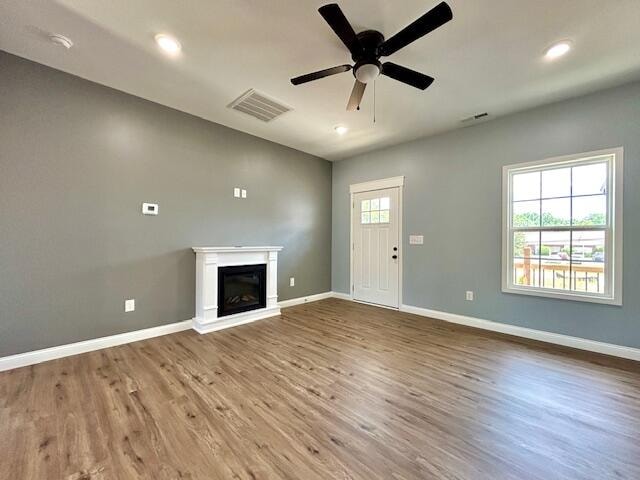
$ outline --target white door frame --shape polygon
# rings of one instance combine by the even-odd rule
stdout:
[[[354,300],[353,296],[354,292],[353,273],[353,258],[354,248],[353,229],[354,195],[357,193],[398,187],[399,191],[398,200],[398,243],[400,259],[398,277],[398,302],[399,308],[403,303],[403,260],[404,256],[403,231],[403,196],[404,176],[397,176],[388,178],[364,182],[350,185],[350,236],[349,240],[350,264],[349,297],[354,301],[361,303],[368,303]],[[384,308],[395,308],[375,305]]]

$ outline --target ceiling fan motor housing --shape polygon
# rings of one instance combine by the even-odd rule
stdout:
[[[353,53],[352,58],[355,63],[353,70],[354,77],[359,81],[366,84],[374,80],[381,73],[381,64],[378,59],[380,55],[378,53],[378,48],[384,41],[384,37],[382,33],[374,30],[366,30],[356,34],[362,50]]]

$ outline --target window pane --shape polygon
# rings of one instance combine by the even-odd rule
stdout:
[[[380,218],[380,223],[389,223],[389,210],[380,210],[380,215],[379,220]]]
[[[571,195],[571,168],[564,168],[560,169],[547,170],[542,172],[542,198],[567,197]]]
[[[534,173],[519,174],[513,175],[513,183],[512,200],[516,201],[521,200],[540,199],[540,172],[532,172]]]
[[[361,223],[364,224],[369,224],[370,222],[370,212],[362,212],[361,215]]]
[[[513,243],[513,281],[515,285],[535,286],[539,286],[539,244],[540,232],[514,232]]]
[[[368,200],[362,200],[361,205],[361,210],[362,212],[369,211],[370,209],[370,201]]]
[[[376,198],[371,200],[371,210],[379,210],[380,208],[380,199]]]
[[[596,293],[605,293],[605,267],[606,263],[605,246],[605,231],[574,231],[571,250],[572,268],[572,274],[573,278],[572,289],[576,291]]]
[[[542,286],[545,288],[567,290],[571,289],[570,260],[570,255],[571,233],[567,231],[559,232],[542,232],[540,252],[541,256]]]
[[[607,221],[607,215],[606,211],[607,207],[607,199],[606,195],[594,195],[596,196],[577,197],[573,199],[573,225],[581,226],[600,225],[606,225]]]
[[[573,168],[572,191],[573,196],[578,195],[603,194],[606,193],[607,179],[607,163],[599,163],[597,164],[587,165]]]
[[[371,211],[371,222],[372,224],[377,223],[379,223],[379,216],[380,212],[376,210],[377,211]]]
[[[525,202],[513,202],[513,227],[536,227],[540,226],[540,201],[529,201]]]
[[[571,198],[560,198],[562,199],[544,200],[542,202],[542,226],[566,226],[570,225],[571,219]]]
[[[382,210],[386,210],[390,209],[390,201],[389,197],[382,197],[380,200],[380,209]]]

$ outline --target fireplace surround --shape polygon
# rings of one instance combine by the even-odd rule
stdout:
[[[259,246],[257,247],[193,247],[196,257],[196,314],[193,320],[193,328],[200,333],[206,333],[246,323],[280,314],[277,291],[277,264],[278,254],[283,248],[279,246]]]

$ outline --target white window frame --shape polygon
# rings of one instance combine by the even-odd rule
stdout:
[[[613,305],[622,305],[623,225],[623,147],[550,158],[538,161],[503,166],[502,227],[502,292],[509,293]],[[566,166],[578,165],[602,161],[604,157],[609,157],[607,225],[602,227],[594,227],[594,229],[607,231],[605,238],[605,250],[608,256],[605,266],[605,294],[586,292],[559,290],[533,286],[517,285],[513,278],[513,256],[512,195],[513,175],[544,170],[548,167],[554,169]],[[541,231],[556,230],[571,230],[571,227],[541,227],[536,229]]]

